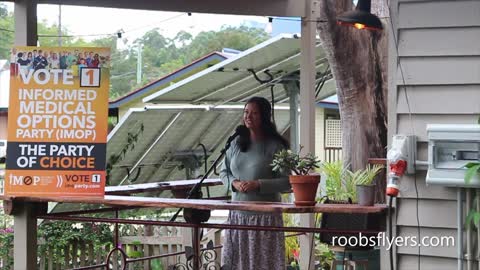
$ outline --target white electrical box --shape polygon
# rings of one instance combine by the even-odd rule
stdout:
[[[480,147],[480,125],[432,124],[427,125],[428,145],[428,170],[425,183],[430,184],[457,187],[465,187],[476,188],[480,187],[480,178],[476,174],[467,185],[465,181],[466,164],[479,161]]]

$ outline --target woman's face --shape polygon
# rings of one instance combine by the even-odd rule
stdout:
[[[255,103],[248,103],[245,108],[244,110],[243,119],[245,124],[247,128],[255,130],[260,130],[261,128],[261,114],[257,104]]]

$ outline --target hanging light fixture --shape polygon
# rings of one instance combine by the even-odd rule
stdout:
[[[359,0],[356,6],[356,10],[346,12],[337,17],[337,23],[340,25],[347,25],[352,26],[358,29],[380,30],[384,29],[383,28],[382,24],[379,18],[375,15],[371,13],[371,0]]]

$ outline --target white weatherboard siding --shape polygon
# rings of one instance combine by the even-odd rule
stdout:
[[[390,2],[392,25],[387,21],[386,26],[390,34],[389,61],[389,141],[394,134],[415,134],[418,140],[417,147],[417,160],[427,160],[427,144],[426,125],[440,123],[469,124],[476,123],[480,114],[480,0],[439,0],[435,1],[409,0],[394,0]],[[417,171],[416,176],[404,176],[401,183],[401,195],[397,201],[393,232],[400,236],[417,236],[417,206],[415,186],[416,180],[419,196],[418,206],[421,236],[453,236],[458,244],[456,218],[457,212],[456,189],[452,188],[425,185],[426,171]],[[420,249],[422,270],[448,270],[457,269],[457,246],[453,247],[425,247]],[[396,252],[398,270],[418,269],[418,247],[399,247]],[[382,269],[389,269],[387,252],[383,249]],[[398,43],[398,55],[392,34],[394,33]]]

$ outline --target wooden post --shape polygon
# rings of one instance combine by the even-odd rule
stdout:
[[[151,237],[154,235],[153,230],[153,226],[149,225],[144,225],[144,230],[143,235],[146,237]],[[152,249],[150,244],[144,244],[143,247],[144,252],[143,256],[147,257],[148,256],[152,256]],[[151,262],[149,259],[148,261],[144,261],[144,265],[143,269],[145,270],[149,270],[151,269],[150,264],[151,266]]]
[[[37,268],[37,222],[36,215],[46,212],[46,204],[22,202],[14,202],[13,205],[14,225],[14,270],[35,269]]]
[[[18,208],[18,212],[14,214],[14,270],[37,269],[37,222],[35,214],[35,204],[30,203],[14,202],[14,208]],[[14,2],[15,32],[15,45],[24,45],[37,46],[37,0],[19,0]]]
[[[316,37],[316,21],[319,16],[319,4],[318,0],[307,0],[306,12],[306,16],[302,17],[301,26],[301,52],[300,75],[300,143],[303,147],[303,154],[310,153],[315,153],[315,88],[316,70],[315,59]],[[312,244],[313,234],[310,233],[300,236],[300,268],[308,270],[314,269],[314,262],[311,250],[315,247]],[[300,217],[300,225],[304,227],[314,227],[314,214],[302,214]]]
[[[284,84],[284,86],[287,91],[289,97],[290,109],[290,146],[292,151],[298,152],[299,148],[299,125],[298,121],[299,117],[298,109],[299,103],[298,105],[299,95],[300,90],[295,81],[290,81]]]
[[[15,31],[15,45],[25,46],[36,46],[37,44],[37,0],[17,0],[14,7]]]

